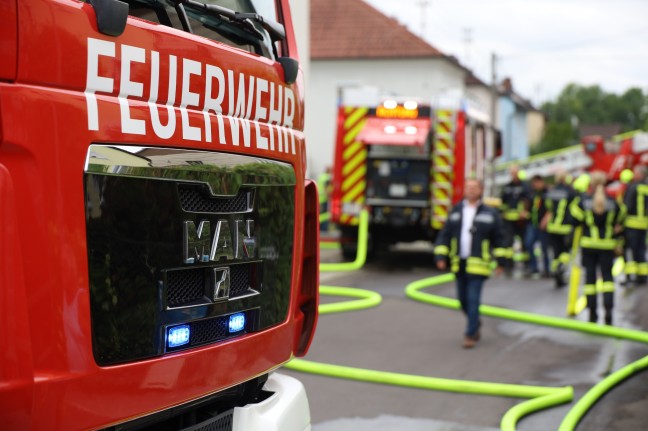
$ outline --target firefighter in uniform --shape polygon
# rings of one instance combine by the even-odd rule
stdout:
[[[633,171],[632,180],[628,182],[623,198],[623,202],[626,208],[625,230],[624,234],[625,238],[625,265],[626,281],[634,281],[636,285],[642,285],[646,283],[648,274],[648,264],[646,261],[646,234],[648,227],[648,199],[645,198],[648,193],[648,186],[645,182],[645,166],[636,166]]]
[[[564,287],[566,283],[564,276],[565,269],[570,260],[570,251],[572,227],[569,217],[569,205],[577,195],[574,191],[567,183],[567,173],[562,169],[555,174],[555,184],[548,192],[546,198],[546,204],[548,211],[549,217],[546,230],[549,236],[549,241],[553,254],[553,260],[551,264],[551,270],[553,274],[557,288]]]
[[[537,278],[539,274],[537,259],[534,252],[535,244],[539,242],[541,247],[541,252],[543,260],[543,275],[548,277],[549,271],[549,266],[547,237],[546,228],[548,221],[548,212],[546,196],[547,192],[544,180],[541,175],[534,175],[531,180],[531,193],[529,197],[530,205],[529,214],[529,222],[527,226],[525,240],[525,247],[529,252],[529,262],[528,275]]]
[[[527,262],[529,258],[524,242],[525,238],[528,213],[528,203],[529,191],[527,186],[521,179],[521,172],[518,166],[512,165],[509,170],[511,177],[511,181],[503,187],[502,192],[500,209],[504,220],[504,226],[507,244],[508,244],[507,257],[509,257],[507,271],[508,273],[512,268],[513,260],[513,245],[516,236],[520,238],[522,253],[522,261]]]
[[[317,182],[319,198],[320,210],[320,214],[327,214],[329,210],[329,197],[331,178],[330,167],[327,167],[318,177]],[[320,223],[320,230],[326,233],[329,229],[329,225],[328,221],[324,221]]]
[[[575,224],[582,225],[583,230],[580,242],[582,258],[582,265],[585,269],[586,275],[584,290],[590,314],[589,318],[590,322],[598,322],[597,279],[597,271],[599,269],[603,280],[602,287],[605,314],[605,324],[612,325],[612,311],[614,304],[614,293],[615,287],[612,274],[612,269],[615,252],[620,246],[619,238],[625,217],[624,207],[619,205],[615,200],[606,195],[604,186],[606,181],[606,174],[599,171],[591,174],[591,193],[583,195],[581,199],[575,199],[570,206],[570,213]]]
[[[464,200],[455,206],[450,213],[447,221],[438,236],[434,250],[437,267],[441,270],[447,269],[449,264],[451,271],[455,273],[458,297],[462,310],[468,319],[463,346],[472,349],[480,337],[480,322],[479,311],[481,292],[484,281],[489,277],[492,271],[492,263],[496,260],[498,265],[496,272],[501,274],[507,253],[501,217],[496,209],[484,205],[481,201],[483,186],[479,180],[469,178],[466,182]]]

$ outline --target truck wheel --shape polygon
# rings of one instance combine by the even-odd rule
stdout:
[[[351,261],[355,260],[357,253],[357,246],[353,244],[343,244],[345,243],[341,244],[341,248],[342,256],[345,261]]]
[[[355,259],[357,254],[358,228],[354,226],[340,226],[341,234],[341,250],[342,256],[344,260],[351,261]]]

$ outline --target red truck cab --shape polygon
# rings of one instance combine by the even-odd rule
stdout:
[[[217,1],[171,0],[7,0],[0,5],[0,332],[6,344],[0,358],[0,430],[199,430],[310,430],[308,401],[300,382],[272,372],[284,363],[307,352],[317,322],[318,246],[318,202],[315,184],[305,178],[305,143],[303,129],[303,83],[287,0],[236,2],[242,10],[229,10]]]

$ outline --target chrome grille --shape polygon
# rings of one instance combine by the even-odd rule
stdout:
[[[221,213],[225,214],[234,213],[242,213],[250,211],[251,191],[243,189],[238,192],[236,196],[228,197],[215,197],[210,195],[207,187],[201,186],[179,185],[179,199],[183,210],[188,212],[203,213]]]
[[[205,292],[205,269],[198,269],[196,270],[170,271],[167,274],[167,304],[172,307],[177,307],[202,299]]]
[[[215,318],[202,320],[190,323],[191,331],[190,346],[196,346],[221,340],[226,338],[230,335],[228,331],[229,320],[229,316],[223,316]]]
[[[216,417],[209,419],[198,424],[187,428],[184,428],[180,431],[231,431],[233,427],[233,409],[221,414]]]
[[[168,307],[179,307],[210,302],[207,284],[212,276],[212,267],[202,268],[175,270],[167,271],[166,280],[166,295]],[[255,263],[230,265],[230,283],[229,298],[231,299],[257,292],[251,290],[252,275],[257,269],[257,264]]]
[[[249,293],[250,285],[250,277],[251,265],[236,265],[230,267],[230,298],[244,295]]]

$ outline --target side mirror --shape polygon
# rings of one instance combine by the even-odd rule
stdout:
[[[98,30],[103,34],[116,37],[121,35],[125,28],[128,16],[129,8],[128,4],[118,0],[89,0],[89,4],[94,8],[96,16]]]
[[[299,65],[298,61],[292,58],[288,57],[280,57],[277,61],[282,65],[284,72],[284,81],[288,84],[292,84],[296,81],[299,69]]]

